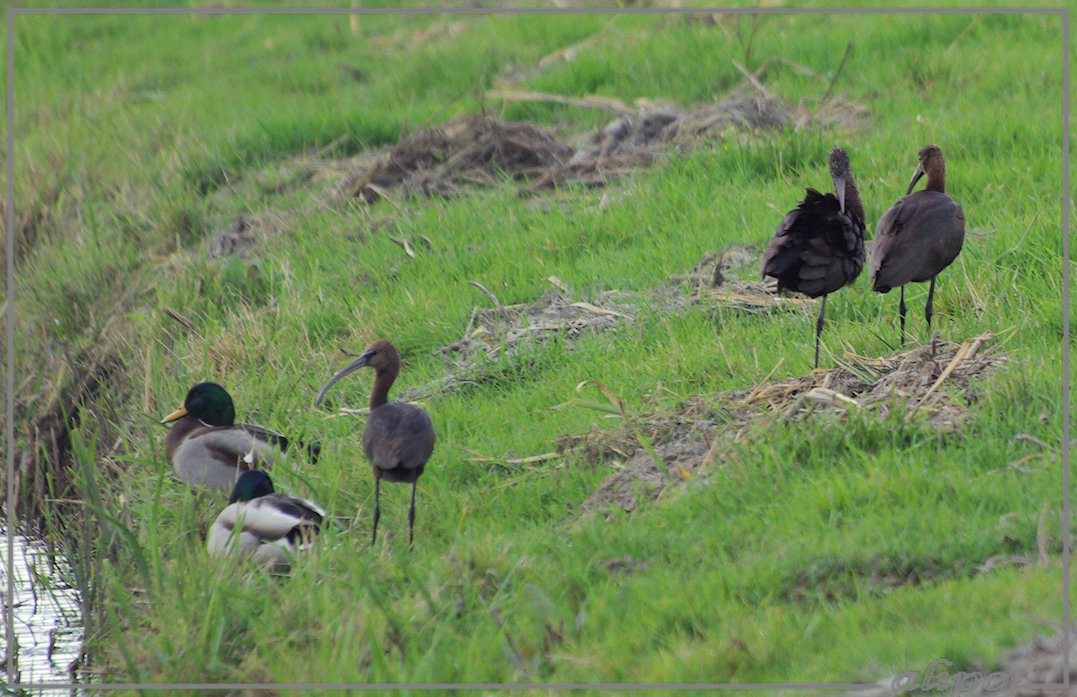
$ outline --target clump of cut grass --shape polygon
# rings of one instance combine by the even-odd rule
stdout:
[[[994,338],[990,332],[959,344],[925,345],[880,358],[847,357],[841,366],[792,380],[764,381],[750,390],[690,396],[679,411],[664,410],[627,417],[615,436],[608,428],[564,436],[558,440],[559,451],[592,462],[599,460],[626,460],[580,505],[583,511],[616,507],[632,512],[642,498],[658,499],[670,488],[703,476],[748,438],[757,435],[750,427],[764,421],[777,424],[804,422],[812,415],[873,414],[883,420],[893,411],[906,421],[918,416],[928,425],[943,432],[956,432],[967,420],[967,413],[981,389],[975,384],[1000,368],[1006,357],[985,349]]]

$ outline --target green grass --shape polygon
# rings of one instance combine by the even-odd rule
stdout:
[[[302,682],[875,682],[947,657],[959,668],[991,671],[1006,652],[1060,617],[1061,243],[1061,19],[1056,16],[895,15],[719,17],[712,23],[675,16],[366,16],[359,17],[179,17],[21,16],[16,19],[16,220],[31,223],[16,258],[18,433],[22,447],[37,443],[31,423],[90,369],[106,365],[102,393],[88,395],[76,427],[74,467],[109,481],[100,491],[76,477],[76,493],[99,530],[81,572],[96,604],[88,641],[109,681]],[[919,147],[932,141],[947,153],[949,190],[965,209],[969,230],[962,256],[939,279],[934,327],[954,342],[991,330],[1004,338],[1005,366],[981,382],[964,426],[950,435],[899,414],[756,424],[722,458],[657,501],[643,497],[635,512],[580,513],[580,505],[624,459],[591,462],[576,453],[526,464],[513,460],[554,451],[559,436],[620,429],[623,420],[564,401],[605,397],[574,388],[586,379],[607,385],[632,414],[675,414],[692,395],[734,391],[810,371],[814,310],[751,316],[703,303],[677,313],[655,305],[615,331],[493,355],[476,384],[425,398],[440,441],[419,489],[415,547],[405,545],[407,489],[384,486],[378,545],[368,545],[373,486],[360,443],[361,419],[310,407],[318,386],[376,336],[394,339],[406,361],[393,395],[440,380],[454,367],[435,350],[461,339],[474,307],[490,304],[468,281],[479,281],[504,304],[535,302],[558,277],[582,301],[614,289],[646,294],[728,244],[762,246],[807,186],[826,187],[825,154],[837,142],[848,148],[871,225],[904,192]],[[501,79],[537,91],[696,105],[722,98],[743,79],[733,61],[757,71],[773,97],[814,110],[826,92],[849,42],[854,46],[834,90],[869,110],[861,126],[734,133],[679,152],[609,188],[522,198],[512,185],[445,200],[405,199],[371,206],[325,201],[343,174],[304,168],[313,158],[344,158],[477,110],[587,134],[612,118],[603,112],[539,103],[502,104],[482,96]],[[228,386],[241,418],[324,444],[321,461],[273,471],[279,489],[307,494],[331,512],[317,547],[285,580],[207,560],[203,535],[223,501],[193,494],[174,479],[165,460],[161,417],[179,405],[191,384],[210,378]],[[886,355],[897,341],[896,296],[872,294],[865,276],[829,302],[822,364],[847,351]],[[268,213],[285,217],[246,257],[216,258],[202,243],[237,218]],[[371,377],[361,372],[333,388],[334,404],[363,405]],[[980,569],[992,556],[1038,556],[1040,534],[1047,534],[1048,563]],[[924,286],[907,292],[912,335],[924,340]],[[594,36],[572,59],[533,69],[544,56]],[[430,239],[411,259],[389,237]]]

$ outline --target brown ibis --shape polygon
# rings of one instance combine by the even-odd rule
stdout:
[[[404,402],[388,402],[388,393],[399,373],[401,362],[398,351],[392,343],[386,340],[379,340],[368,346],[360,356],[333,376],[321,389],[314,404],[319,405],[330,387],[343,377],[363,367],[372,367],[375,372],[369,403],[369,411],[363,435],[364,450],[375,479],[375,506],[373,520],[372,545],[376,540],[377,528],[380,516],[380,480],[412,484],[408,521],[409,525],[409,546],[412,541],[415,512],[416,483],[423,472],[435,444],[435,434],[429,415],[420,407]]]
[[[902,345],[905,337],[905,285],[911,282],[930,282],[925,309],[925,315],[929,333],[933,314],[933,299],[937,275],[954,261],[961,251],[965,232],[965,218],[961,206],[945,193],[945,162],[941,149],[935,145],[927,145],[918,152],[919,162],[907,190],[907,194],[884,213],[878,225],[873,245],[870,272],[874,291],[886,293],[895,287],[900,287],[899,313]],[[927,180],[924,189],[912,193],[913,186],[926,174]]]

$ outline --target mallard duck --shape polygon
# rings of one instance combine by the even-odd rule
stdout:
[[[217,557],[227,555],[235,551],[251,556],[255,561],[269,565],[278,570],[289,568],[292,555],[312,541],[325,515],[324,509],[306,499],[282,493],[276,493],[269,475],[262,470],[248,470],[241,474],[233,487],[228,506],[220,513],[210,528],[207,540],[208,554]]]
[[[422,408],[403,402],[388,402],[388,393],[399,372],[401,363],[399,353],[392,343],[386,340],[379,340],[368,346],[360,356],[333,376],[319,392],[315,404],[320,404],[329,388],[343,377],[363,367],[371,367],[376,371],[369,402],[370,409],[363,434],[364,451],[375,476],[375,506],[373,518],[372,545],[376,540],[377,527],[380,516],[379,496],[380,481],[412,483],[409,513],[409,546],[412,541],[415,512],[416,481],[422,474],[434,447],[435,433],[429,416]]]
[[[161,423],[175,422],[166,435],[167,458],[181,480],[193,488],[201,487],[226,493],[231,490],[241,472],[261,467],[268,468],[273,464],[274,450],[284,451],[288,444],[287,438],[279,433],[259,425],[235,423],[235,413],[232,398],[222,386],[211,382],[203,382],[192,387],[187,395],[183,406],[164,418]]]

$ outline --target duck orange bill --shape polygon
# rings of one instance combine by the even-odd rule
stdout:
[[[188,414],[186,407],[182,406],[162,419],[161,423],[168,423],[180,419]]]

